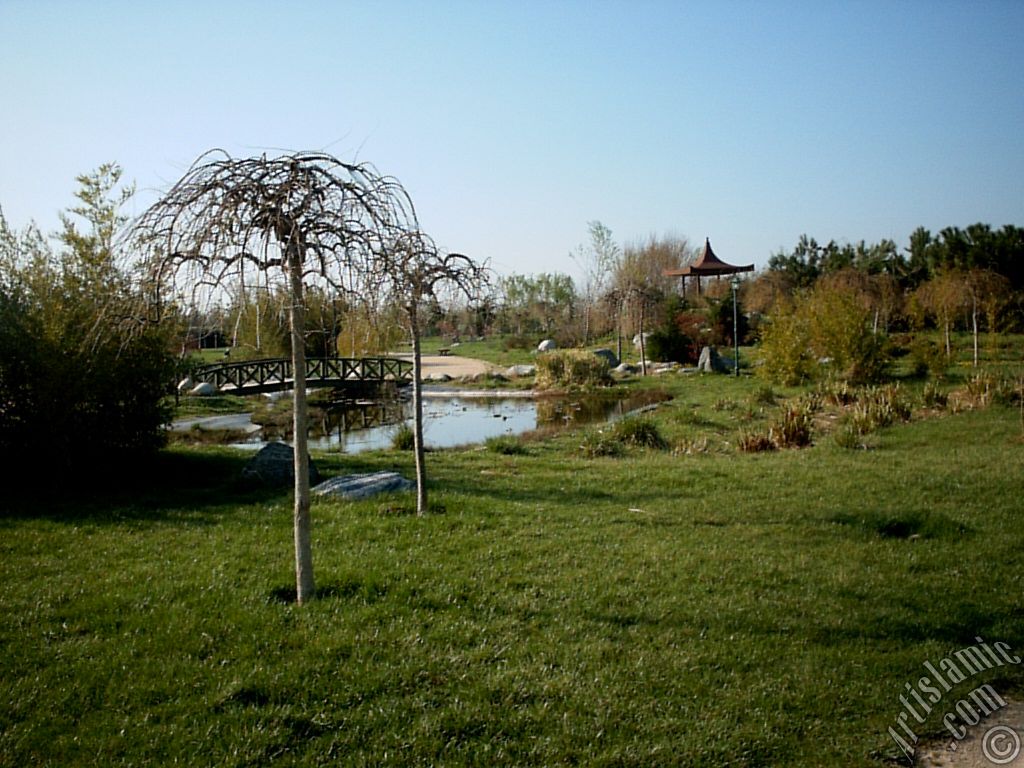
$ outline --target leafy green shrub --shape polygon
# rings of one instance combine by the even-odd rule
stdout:
[[[812,347],[817,357],[828,360],[828,372],[837,378],[856,384],[866,384],[881,381],[887,374],[890,360],[884,335],[874,332],[872,328],[872,315],[856,294],[839,285],[818,284],[809,297],[805,309],[808,313],[812,332]]]
[[[919,376],[929,376],[938,380],[944,380],[948,371],[949,361],[941,345],[928,339],[919,337],[910,344],[910,354],[913,365],[913,374]]]
[[[650,419],[641,417],[631,416],[616,422],[613,428],[613,437],[626,445],[659,449],[667,448],[667,443],[660,433],[656,423]]]
[[[607,457],[618,457],[624,453],[624,444],[613,435],[600,430],[593,430],[584,434],[580,449],[581,454],[586,458]]]
[[[738,334],[741,344],[744,343],[749,333],[748,323],[745,314],[741,311],[734,316],[733,298],[731,292],[725,294],[720,300],[709,299],[707,324],[711,332],[710,336],[712,344],[733,346],[735,342],[733,335],[734,319],[738,324]]]
[[[685,363],[696,362],[702,345],[708,333],[706,317],[686,311],[686,303],[681,297],[674,295],[665,300],[662,310],[663,322],[648,335],[645,345],[645,352],[648,360]]]
[[[391,437],[391,447],[395,450],[410,451],[414,449],[415,438],[415,434],[411,425],[407,423],[402,423],[394,432]]]
[[[825,375],[856,384],[865,384],[882,380],[887,373],[890,360],[885,337],[873,331],[870,313],[855,293],[839,284],[819,283],[810,293],[800,296],[791,304],[780,302],[763,329],[760,353],[762,374],[772,381],[788,385],[796,384]]]
[[[504,455],[522,455],[527,453],[527,449],[516,437],[509,435],[502,435],[488,438],[485,442],[486,447],[493,452]]]
[[[817,365],[811,350],[811,331],[808,319],[799,308],[779,302],[776,310],[762,326],[761,342],[758,354],[760,364],[758,373],[773,382],[785,385],[796,385],[811,379],[817,372]]]
[[[73,470],[82,474],[141,458],[166,442],[164,426],[171,414],[167,398],[177,370],[165,330],[132,322],[138,313],[139,297],[114,263],[108,245],[117,220],[115,207],[93,199],[93,190],[78,195],[86,206],[73,212],[87,216],[94,229],[86,236],[67,220],[60,237],[67,250],[55,254],[39,232],[31,228],[19,235],[11,231],[0,214],[0,460],[52,472]]]
[[[645,354],[649,360],[660,361],[686,362],[690,359],[689,340],[672,327],[665,329],[659,329],[652,332],[645,339]]]
[[[608,361],[589,352],[578,350],[554,350],[537,355],[536,386],[541,389],[560,388],[588,388],[608,385],[612,383]]]

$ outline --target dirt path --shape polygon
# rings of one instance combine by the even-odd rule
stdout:
[[[421,359],[423,370],[423,376],[425,380],[443,375],[447,375],[453,378],[469,377],[495,370],[495,366],[480,360],[452,355],[445,356],[435,355],[422,355]],[[411,359],[411,353],[397,353],[392,356]]]
[[[995,766],[1010,766],[1014,768],[1024,768],[1024,751],[1021,747],[1024,736],[1024,702],[1014,700],[970,729],[965,740],[955,741],[951,738],[934,743],[921,745],[916,753],[914,765],[923,768],[991,768]]]

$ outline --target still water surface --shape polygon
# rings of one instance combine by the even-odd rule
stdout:
[[[505,435],[519,435],[532,430],[605,422],[650,405],[665,398],[657,393],[645,392],[628,396],[591,395],[575,397],[511,398],[428,393],[424,398],[424,442],[430,448],[444,448],[485,442],[488,438]],[[412,424],[412,404],[408,397],[393,401],[348,403],[326,409],[314,408],[310,410],[310,449],[350,453],[388,448],[401,424]],[[257,449],[270,440],[290,440],[290,433],[279,428],[262,428],[252,423],[247,413],[176,422],[175,428],[184,432],[200,421],[203,429],[227,429],[248,431],[252,436],[244,442],[233,444],[242,448]]]

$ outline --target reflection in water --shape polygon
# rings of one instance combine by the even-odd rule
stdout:
[[[489,438],[504,435],[516,435],[539,428],[570,426],[607,421],[668,398],[661,392],[634,393],[627,398],[604,395],[510,399],[449,396],[424,398],[424,436],[427,447],[442,448],[483,442]],[[352,401],[337,403],[327,408],[310,408],[310,448],[349,453],[388,448],[400,426],[412,421],[412,403],[408,398],[381,401]],[[277,439],[289,439],[290,435],[280,428],[267,427],[254,437],[255,444]]]

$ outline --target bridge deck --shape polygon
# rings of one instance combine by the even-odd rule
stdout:
[[[293,367],[291,359],[275,358],[202,366],[193,373],[193,379],[197,382],[210,382],[220,393],[245,395],[293,389],[294,383]],[[306,363],[306,384],[313,386],[330,386],[338,388],[368,384],[391,382],[398,384],[411,383],[413,367],[411,361],[394,358],[379,357],[375,358],[307,358]]]

